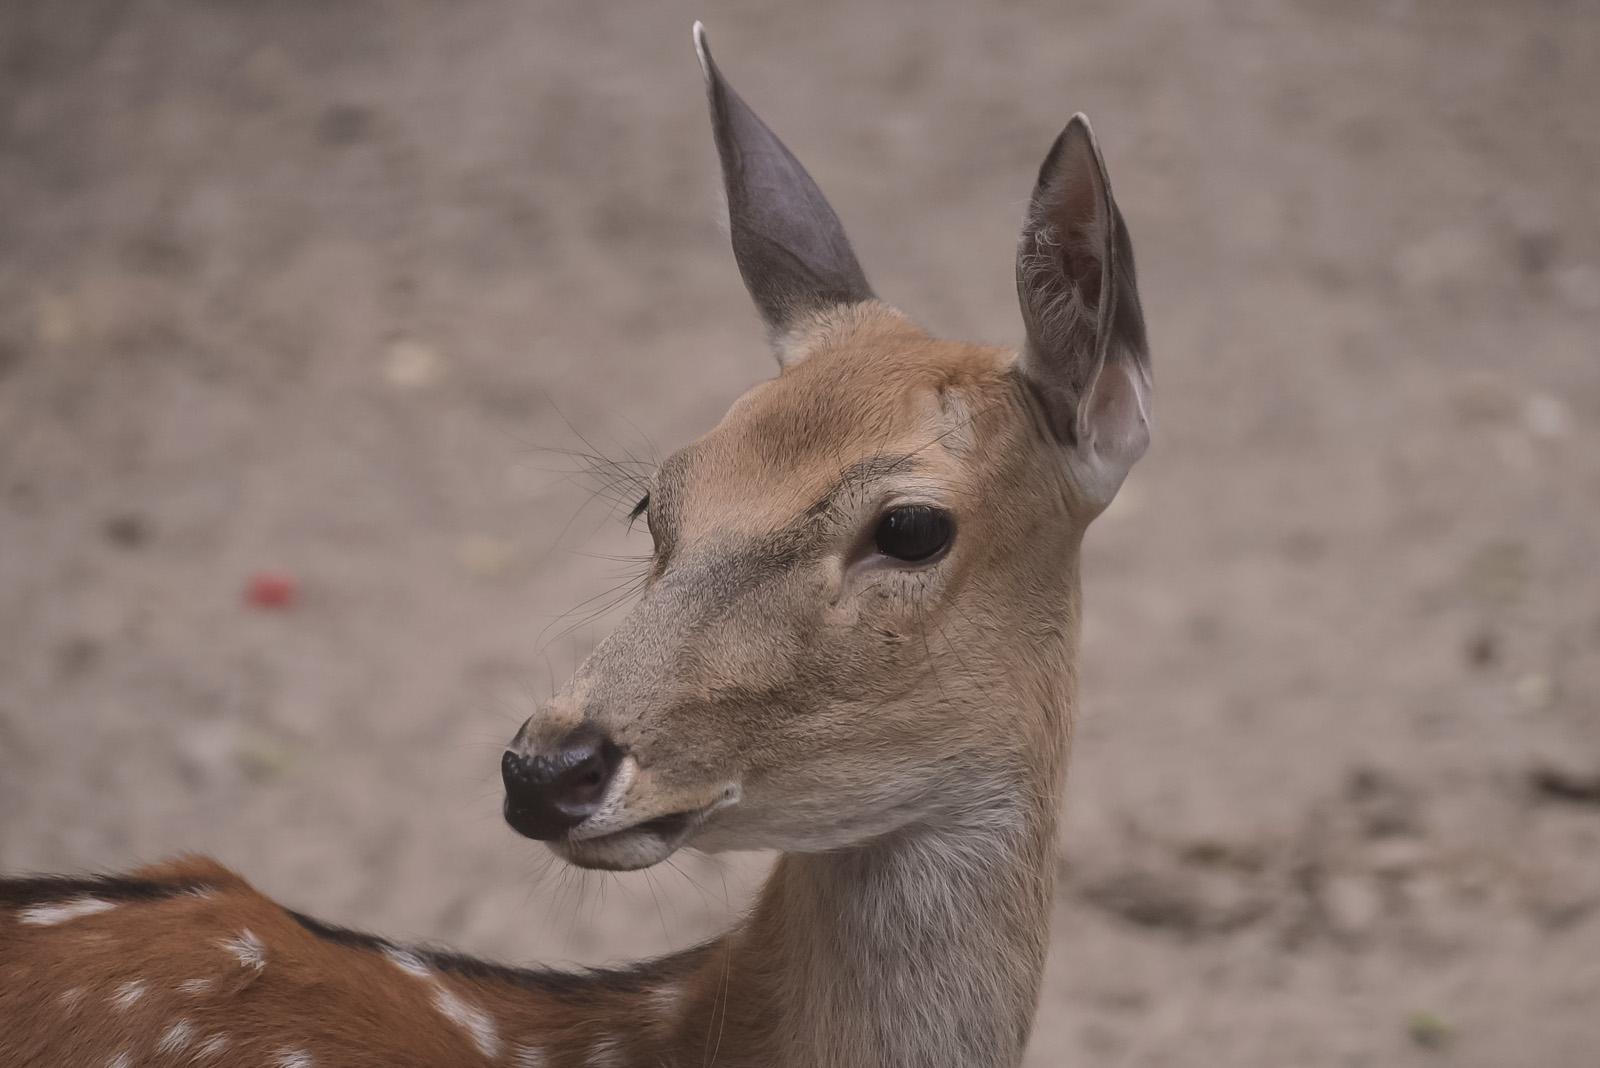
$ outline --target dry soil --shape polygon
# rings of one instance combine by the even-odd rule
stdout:
[[[0,869],[121,868],[183,849],[212,851],[282,900],[330,919],[509,959],[612,960],[691,944],[742,906],[764,859],[684,857],[672,870],[604,880],[563,871],[500,823],[496,769],[502,742],[608,627],[643,546],[574,451],[649,463],[698,433],[772,367],[716,220],[716,177],[688,26],[704,17],[725,70],[829,190],[880,293],[944,335],[1014,342],[1013,237],[1039,158],[1072,111],[1091,114],[1136,241],[1159,386],[1154,447],[1088,540],[1083,705],[1066,814],[1055,942],[1030,1065],[1593,1066],[1600,1053],[1600,9],[1585,0],[782,4],[359,0],[10,0],[0,5]],[[241,591],[262,570],[284,570],[299,584],[287,609],[250,608]]]

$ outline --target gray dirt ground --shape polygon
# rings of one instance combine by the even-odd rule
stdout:
[[[498,747],[616,616],[609,595],[642,548],[561,448],[658,457],[705,428],[771,365],[716,222],[715,169],[687,27],[706,18],[727,73],[807,162],[843,215],[879,291],[939,333],[1014,341],[1013,234],[1039,158],[1074,109],[1094,117],[1139,254],[1159,381],[1156,443],[1088,544],[1083,709],[1069,793],[1055,944],[1030,1065],[1593,1065],[1600,1056],[1600,303],[1600,9],[1588,2],[1307,2],[679,4],[6,0],[0,17],[0,869],[120,867],[183,849],[213,851],[278,898],[331,919],[510,959],[613,960],[690,944],[741,906],[762,858],[681,858],[675,870],[609,880],[561,871],[499,822]],[[269,566],[294,573],[303,596],[288,612],[245,608],[246,576]]]

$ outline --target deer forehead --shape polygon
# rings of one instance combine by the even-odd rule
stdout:
[[[975,417],[1006,398],[1005,376],[1016,356],[1010,350],[934,340],[885,309],[884,318],[830,339],[786,366],[781,376],[757,385],[737,400],[717,428],[668,459],[660,471],[654,496],[663,516],[687,536],[706,531],[761,533],[792,526],[837,493],[842,479],[863,487],[958,496],[967,481],[960,475],[977,452],[985,421]]]

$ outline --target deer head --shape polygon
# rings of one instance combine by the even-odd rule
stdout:
[[[1016,271],[1026,341],[1019,350],[935,340],[875,297],[837,217],[803,167],[722,77],[697,26],[696,36],[725,184],[734,254],[779,362],[779,374],[740,396],[719,425],[663,462],[639,508],[655,544],[641,601],[557,695],[523,725],[503,757],[507,821],[579,866],[622,869],[654,865],[682,847],[823,852],[923,828],[979,826],[1055,797],[1064,768],[1076,650],[1078,545],[1087,523],[1107,505],[1148,442],[1151,379],[1130,240],[1087,119],[1075,115],[1045,157],[1022,229]]]

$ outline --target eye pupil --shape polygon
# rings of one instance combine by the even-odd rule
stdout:
[[[928,506],[914,505],[891,509],[882,519],[875,533],[875,548],[883,555],[910,562],[918,562],[932,558],[948,545],[953,531],[952,521],[947,513]]]

